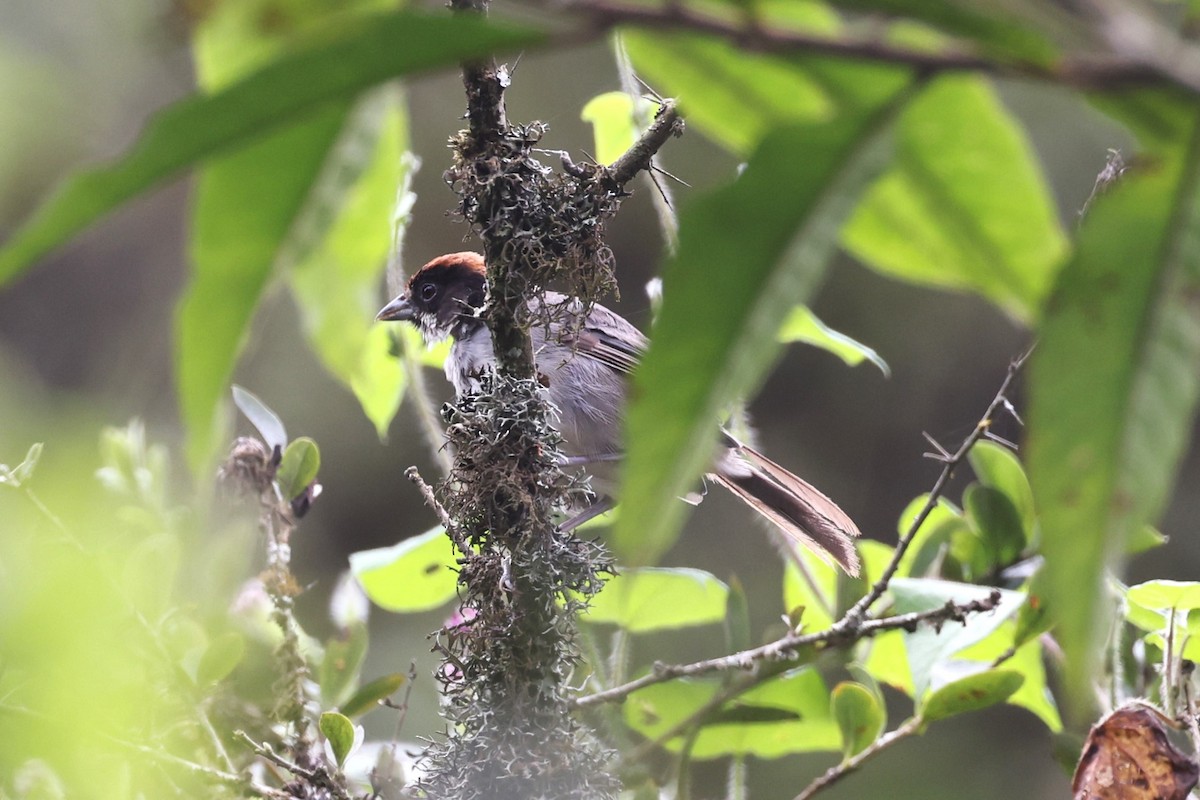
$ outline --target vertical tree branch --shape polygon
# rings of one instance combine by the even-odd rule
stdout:
[[[559,174],[537,161],[534,150],[546,127],[540,123],[510,124],[503,106],[509,71],[489,60],[463,64],[468,127],[452,139],[454,161],[444,177],[459,198],[458,214],[481,239],[487,269],[488,295],[481,315],[492,336],[496,368],[479,376],[480,392],[460,396],[450,412],[449,442],[456,457],[450,477],[441,487],[440,504],[461,551],[459,589],[471,621],[440,632],[438,648],[446,660],[439,676],[446,692],[447,740],[430,748],[425,796],[458,800],[499,800],[552,797],[558,800],[603,800],[616,797],[619,782],[609,771],[610,754],[572,714],[574,703],[568,680],[579,658],[576,613],[599,588],[612,562],[600,545],[557,532],[555,519],[581,491],[576,477],[562,473],[561,442],[537,374],[530,332],[533,325],[571,324],[544,301],[546,285],[557,280],[586,307],[613,286],[613,255],[603,241],[604,225],[626,195],[625,184],[648,167],[655,152],[677,130],[675,109],[669,102],[635,147],[610,169],[595,164],[571,165]],[[452,0],[451,7],[461,13],[486,13],[485,0]]]

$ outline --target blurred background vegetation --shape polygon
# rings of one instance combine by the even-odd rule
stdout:
[[[0,639],[11,652],[43,652],[55,674],[44,695],[23,696],[29,677],[0,668],[0,697],[29,712],[30,723],[0,724],[0,789],[21,796],[30,756],[59,753],[53,769],[82,796],[121,797],[143,768],[103,757],[92,738],[118,718],[135,730],[140,715],[187,717],[186,699],[145,696],[146,647],[125,609],[172,601],[208,621],[207,641],[220,637],[243,582],[261,570],[261,549],[249,520],[221,515],[207,505],[208,478],[190,475],[173,373],[175,314],[189,276],[189,201],[199,180],[185,176],[120,208],[0,291],[0,462],[15,466],[34,442],[46,443],[32,486],[53,521],[23,492],[0,493]],[[892,543],[900,513],[937,475],[920,432],[951,442],[968,432],[994,392],[1010,359],[1031,344],[1028,329],[979,296],[898,283],[840,254],[812,305],[823,321],[874,348],[891,366],[890,378],[866,364],[852,369],[823,351],[791,344],[749,409],[769,454],[837,499],[869,537]],[[211,88],[247,66],[217,54],[221,31],[210,31],[209,51],[192,34],[218,3],[158,0],[19,1],[0,4],[0,208],[0,239],[15,229],[61,177],[126,151],[155,110],[194,91],[198,72]],[[321,443],[324,493],[293,539],[293,571],[307,590],[298,600],[300,619],[318,639],[336,632],[327,607],[350,552],[388,545],[431,528],[434,518],[402,475],[408,464],[438,474],[407,399],[382,440],[352,393],[321,364],[305,342],[304,322],[293,296],[276,277],[254,320],[234,378],[269,403],[292,431]],[[828,793],[828,797],[1060,797],[1068,779],[1051,757],[1050,734],[1028,711],[1003,706],[943,723]],[[1045,173],[1064,226],[1072,229],[1111,147],[1131,151],[1131,136],[1076,95],[1049,85],[999,78],[998,93],[1022,125]],[[440,177],[448,161],[447,138],[461,127],[464,103],[458,70],[447,68],[405,80],[409,147],[420,161],[402,265],[409,270],[437,254],[476,246],[468,230],[446,214],[454,199]],[[544,147],[579,154],[593,150],[592,127],[579,116],[591,97],[621,88],[610,45],[601,41],[522,55],[507,99],[510,119],[548,122]],[[775,621],[782,568],[766,539],[738,505],[714,493],[689,519],[685,534],[662,562],[700,568],[745,583],[757,631]],[[418,674],[402,738],[433,735],[439,724],[427,633],[442,624],[446,609],[406,617],[374,611],[365,675],[405,671],[415,658]],[[646,329],[651,306],[642,287],[657,274],[664,248],[649,188],[641,184],[610,228],[622,299],[609,303]],[[1200,569],[1200,548],[1192,532],[1200,507],[1200,458],[1191,446],[1161,527],[1173,542],[1134,561],[1130,577],[1188,578]],[[679,204],[734,177],[740,160],[694,127],[662,152],[662,165],[687,184],[672,187]],[[753,797],[786,797],[827,764],[821,757],[755,762],[751,774]],[[688,635],[657,638],[643,660],[707,655]],[[145,421],[145,446],[135,430],[101,436],[106,425],[124,429],[132,418]],[[451,393],[436,371],[426,371],[438,399]],[[116,495],[95,478],[102,466],[119,486]],[[5,530],[45,530],[43,538],[11,537]],[[367,721],[386,737],[394,719]],[[382,280],[368,307],[387,299]],[[184,629],[178,652],[196,648]],[[1010,424],[999,433],[1017,440],[1021,431]]]

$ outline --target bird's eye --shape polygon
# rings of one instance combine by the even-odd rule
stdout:
[[[427,301],[425,302],[431,301],[436,297],[438,290],[437,286],[433,283],[426,283],[421,286],[420,293],[422,300]]]

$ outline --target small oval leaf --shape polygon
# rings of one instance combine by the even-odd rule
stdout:
[[[376,679],[362,687],[348,700],[341,707],[341,712],[349,717],[355,717],[373,709],[377,703],[397,691],[407,680],[407,676],[403,673],[393,673]]]
[[[299,437],[288,445],[284,451],[282,460],[276,473],[276,481],[284,497],[289,501],[303,493],[308,486],[317,476],[320,466],[320,453],[315,441],[308,437]]]
[[[319,726],[321,733],[327,738],[337,764],[340,768],[354,748],[356,736],[355,726],[347,716],[337,712],[323,712],[320,717]]]
[[[980,484],[971,484],[964,493],[963,501],[966,518],[983,543],[990,567],[1009,565],[1018,559],[1025,547],[1025,528],[1017,508],[1009,497],[1000,490]]]
[[[235,405],[259,432],[267,446],[272,452],[277,445],[282,450],[287,444],[287,434],[282,420],[261,399],[241,386],[233,385],[232,392]]]
[[[923,704],[922,717],[927,723],[959,714],[983,709],[1004,701],[1021,687],[1025,679],[1020,673],[1009,670],[988,670],[948,683],[932,693]]]
[[[874,742],[884,729],[886,722],[886,712],[875,694],[862,684],[846,681],[838,684],[831,693],[831,709],[842,735],[843,756],[848,759],[861,752]]]
[[[1015,506],[1022,520],[1027,541],[1032,538],[1036,519],[1032,490],[1019,459],[1011,450],[996,443],[984,440],[977,443],[967,455],[972,468],[982,484],[1002,492]]]

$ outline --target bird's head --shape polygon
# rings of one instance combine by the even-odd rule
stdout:
[[[486,269],[484,259],[475,252],[460,252],[441,256],[430,261],[412,276],[405,290],[378,313],[376,319],[383,321],[409,321],[418,327],[427,343],[437,342],[449,336],[461,337],[469,327],[479,323],[478,312],[484,305],[486,293]]]

